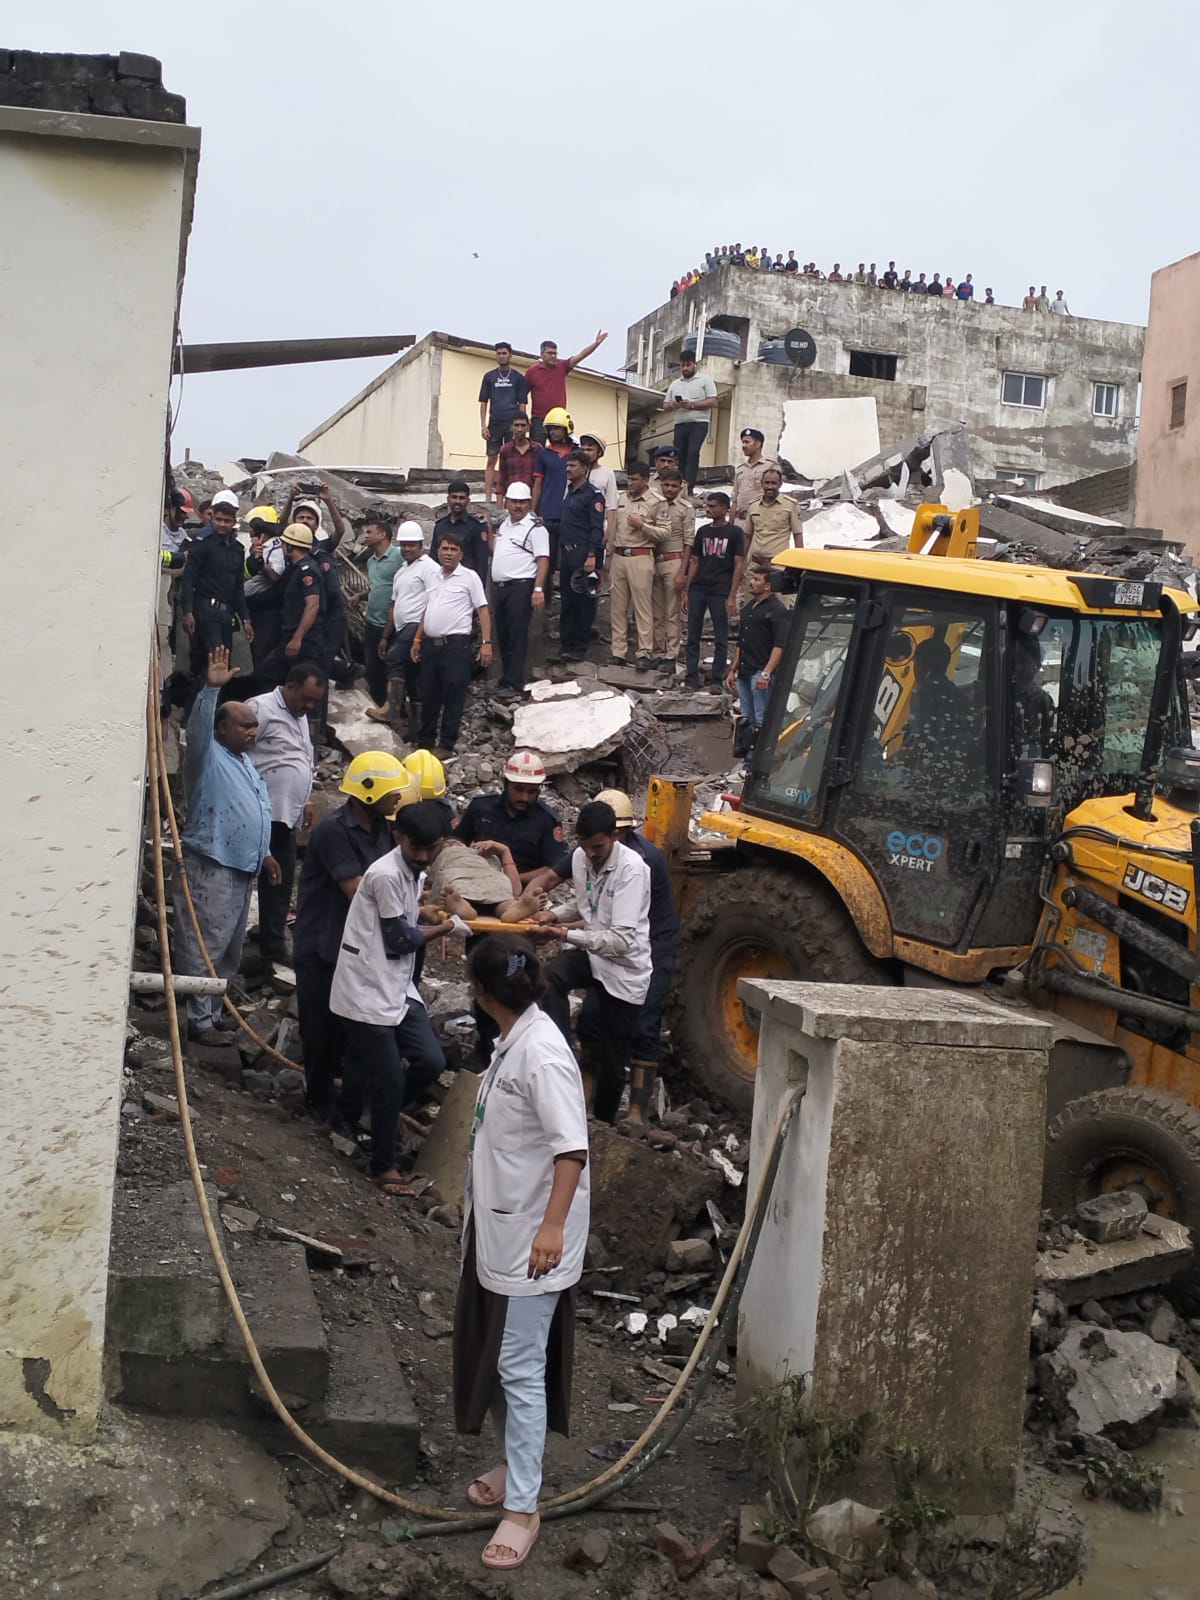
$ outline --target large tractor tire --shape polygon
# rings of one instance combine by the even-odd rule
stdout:
[[[667,1007],[674,1057],[683,1071],[719,1101],[747,1115],[752,1108],[757,1057],[759,1017],[738,995],[738,979],[748,977],[881,984],[892,981],[888,969],[866,951],[844,906],[823,879],[811,872],[764,867],[749,867],[718,875],[698,891],[685,916],[677,975]]]
[[[1187,1226],[1200,1239],[1200,1111],[1170,1092],[1140,1087],[1121,1087],[1091,1093],[1069,1103],[1048,1129],[1044,1181],[1044,1204],[1056,1217],[1068,1215],[1081,1200],[1105,1193],[1131,1188],[1144,1196],[1151,1211]],[[1200,1308],[1200,1263],[1195,1263],[1173,1283],[1177,1293],[1192,1307]]]

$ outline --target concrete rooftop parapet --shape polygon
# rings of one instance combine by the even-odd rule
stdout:
[[[1054,1029],[1050,1022],[999,1002],[949,990],[797,982],[777,980],[741,979],[738,993],[744,1001],[812,1038],[905,1044],[927,1044],[1048,1050],[1053,1043]]]

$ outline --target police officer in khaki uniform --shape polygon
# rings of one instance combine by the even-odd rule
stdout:
[[[664,469],[659,475],[659,494],[655,501],[654,524],[659,537],[656,545],[652,601],[653,652],[658,670],[675,673],[681,644],[681,598],[675,582],[694,536],[695,516],[684,491],[682,476],[677,469]]]
[[[782,471],[772,464],[762,473],[760,497],[752,502],[746,515],[747,562],[744,595],[747,589],[751,562],[768,563],[791,546],[803,547],[803,527],[795,501],[781,497]],[[778,589],[779,572],[772,573],[772,587]]]
[[[640,460],[627,467],[628,488],[619,496],[615,528],[608,555],[611,580],[611,665],[627,665],[628,615],[631,604],[634,611],[637,653],[635,664],[638,671],[649,671],[653,665],[653,613],[652,598],[658,530],[653,516],[658,502],[649,492],[650,467]]]
[[[740,437],[744,460],[735,469],[732,519],[744,527],[746,516],[752,503],[760,497],[763,475],[770,467],[778,468],[778,463],[764,454],[765,437],[761,430],[750,427],[743,429]]]

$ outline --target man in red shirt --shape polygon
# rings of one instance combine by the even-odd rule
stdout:
[[[513,482],[532,483],[537,447],[531,442],[529,419],[519,413],[512,421],[513,439],[500,448],[497,477],[497,494],[502,502],[507,496],[509,487]]]
[[[529,367],[525,375],[528,386],[532,437],[536,444],[545,444],[546,436],[543,420],[548,412],[556,408],[567,409],[566,384],[568,374],[599,347],[607,337],[607,332],[600,330],[592,342],[566,361],[559,361],[555,341],[543,341],[540,347],[540,360]]]

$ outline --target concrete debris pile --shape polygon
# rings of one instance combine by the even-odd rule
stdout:
[[[1161,1494],[1161,1475],[1129,1454],[1165,1426],[1196,1427],[1200,1400],[1200,1317],[1187,1318],[1172,1304],[1170,1284],[1192,1264],[1192,1240],[1183,1226],[1149,1214],[1143,1199],[1129,1191],[1084,1202],[1070,1220],[1043,1219],[1031,1327],[1031,1356],[1026,1408],[1026,1425],[1044,1461],[1081,1473],[1091,1495],[1111,1497],[1136,1509],[1157,1505]]]

